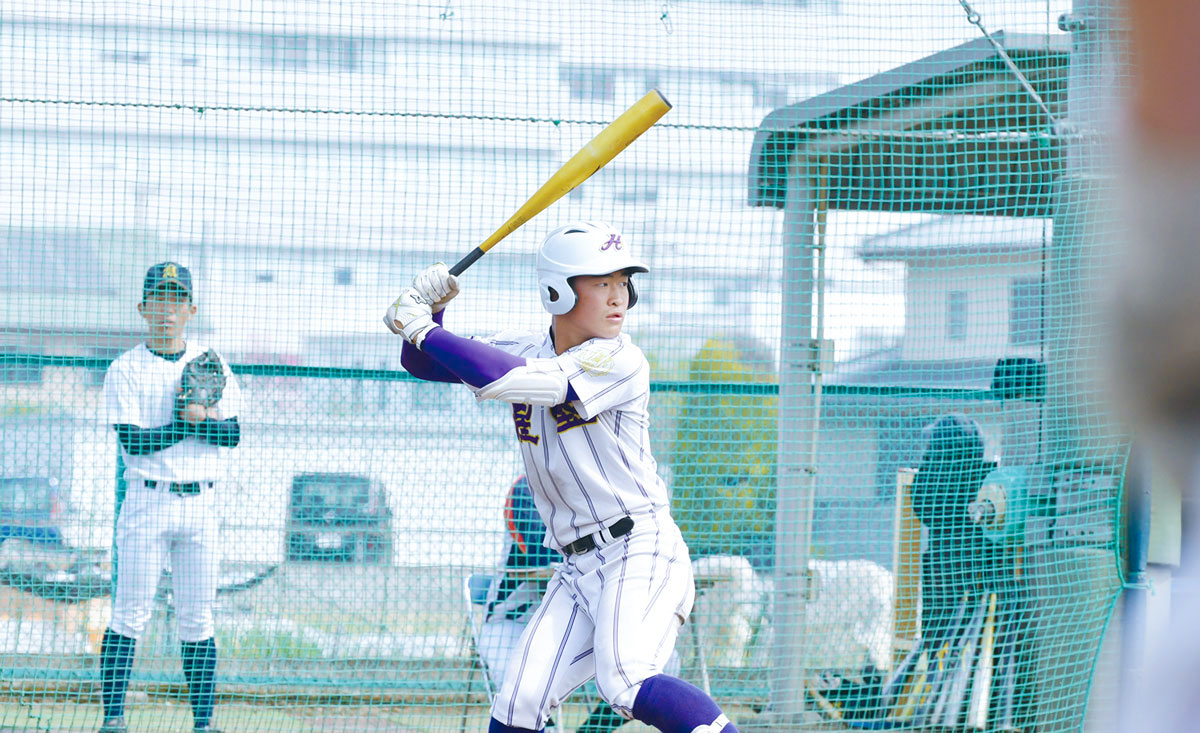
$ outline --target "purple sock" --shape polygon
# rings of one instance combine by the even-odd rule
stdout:
[[[534,731],[530,729],[512,727],[504,724],[498,721],[493,717],[490,722],[488,733],[540,733],[540,731]]]
[[[694,733],[698,727],[705,733],[738,733],[737,728],[725,718],[719,706],[700,689],[678,678],[660,674],[643,681],[633,706],[632,713],[634,718],[655,727],[664,733]]]

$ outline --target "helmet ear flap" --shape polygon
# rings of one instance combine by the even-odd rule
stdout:
[[[638,300],[637,291],[634,284],[632,273],[627,275],[627,283],[628,297],[627,310],[635,306]]]
[[[575,305],[576,297],[573,289],[565,278],[553,273],[544,273],[539,280],[539,290],[544,308],[552,315],[563,315],[570,311]]]

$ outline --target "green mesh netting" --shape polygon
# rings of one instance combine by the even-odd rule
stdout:
[[[445,323],[462,336],[547,328],[532,269],[542,236],[571,218],[613,221],[650,266],[626,326],[652,365],[652,448],[692,555],[699,597],[676,645],[679,675],[710,692],[743,729],[795,730],[802,726],[1080,730],[1086,714],[1114,704],[1092,686],[1112,683],[1112,666],[1096,662],[1120,582],[1119,512],[1126,446],[1095,376],[1104,329],[1093,308],[1112,222],[1102,140],[1120,82],[1109,35],[1057,27],[1070,4],[1016,0],[580,2],[113,2],[8,2],[0,10],[0,239],[0,727],[25,730],[95,730],[102,720],[99,650],[111,618],[117,505],[130,494],[101,392],[110,363],[148,337],[137,308],[147,267],[170,259],[191,269],[196,310],[186,333],[223,354],[242,392],[241,444],[221,452],[213,520],[218,522],[216,724],[231,730],[485,730],[495,676],[481,652],[479,591],[508,545],[504,500],[521,467],[508,406],[477,402],[464,387],[417,382],[400,367],[400,340],[381,325],[384,310],[425,264],[456,261],[498,227],[561,163],[652,87],[675,108],[605,168],[499,245],[467,272]],[[178,556],[164,567],[134,663],[124,717],[133,730],[185,730],[194,719],[180,662]],[[604,704],[587,684],[554,713],[559,730],[574,730]]]

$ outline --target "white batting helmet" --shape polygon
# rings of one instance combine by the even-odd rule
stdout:
[[[570,278],[582,275],[607,275],[621,270],[629,274],[636,272],[649,272],[649,268],[633,256],[629,245],[615,228],[602,222],[574,222],[549,232],[538,253],[537,272],[539,290],[544,308],[551,314],[560,315],[568,313],[576,303],[576,296],[569,283]],[[638,298],[631,279],[629,283],[629,307],[633,307]]]

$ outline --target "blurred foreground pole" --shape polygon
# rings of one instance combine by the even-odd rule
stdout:
[[[1112,288],[1114,386],[1125,414],[1133,424],[1136,442],[1147,448],[1156,469],[1165,471],[1183,494],[1182,551],[1179,575],[1173,582],[1168,632],[1148,640],[1143,679],[1128,681],[1135,687],[1121,716],[1121,730],[1194,730],[1200,717],[1200,605],[1195,588],[1200,548],[1200,516],[1195,515],[1200,501],[1200,42],[1200,4],[1191,0],[1123,0],[1130,46],[1127,69],[1132,81],[1118,160],[1118,201],[1123,219]]]

